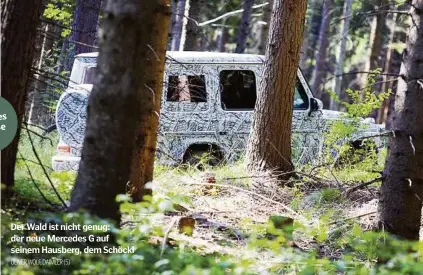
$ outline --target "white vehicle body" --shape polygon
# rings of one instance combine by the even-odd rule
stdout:
[[[253,111],[257,94],[266,91],[260,91],[260,81],[264,58],[258,55],[200,52],[168,52],[164,77],[156,160],[163,164],[172,165],[186,160],[188,151],[205,151],[211,148],[219,153],[225,161],[234,161],[245,151],[251,127]],[[92,90],[98,53],[89,53],[76,56],[68,88],[59,100],[56,115],[56,122],[60,137],[57,155],[53,157],[53,167],[55,171],[70,170],[77,170],[81,154],[87,114],[86,109],[89,95]],[[314,97],[300,70],[298,69],[294,105],[292,128],[293,137],[292,142],[294,163],[305,163],[315,160],[323,147],[323,134],[332,120],[342,119],[342,112],[323,110],[322,102]],[[370,120],[365,120],[366,127],[353,138],[358,139],[379,134],[384,129]]]

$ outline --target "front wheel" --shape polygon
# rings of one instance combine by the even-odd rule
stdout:
[[[214,150],[210,148],[211,149],[188,149],[185,154],[183,159],[183,163],[201,170],[204,170],[205,166],[209,166],[214,167],[219,165],[222,161],[222,154],[218,151]]]

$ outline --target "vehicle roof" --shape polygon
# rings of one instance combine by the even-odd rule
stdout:
[[[218,52],[206,52],[184,51],[167,51],[166,55],[168,62],[193,63],[197,64],[202,63],[241,63],[256,64],[260,64],[264,62],[264,56],[260,55],[250,54],[224,53]],[[77,55],[76,57],[98,57],[98,52],[94,52],[90,53],[85,53]]]

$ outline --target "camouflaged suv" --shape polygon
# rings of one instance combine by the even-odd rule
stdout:
[[[259,55],[199,52],[168,52],[163,86],[157,154],[155,159],[162,164],[172,165],[190,161],[193,156],[210,151],[217,160],[233,161],[244,153],[248,140],[257,94],[267,91],[260,91],[260,80],[264,57]],[[76,56],[67,90],[62,94],[58,103],[56,115],[56,123],[60,138],[57,153],[52,159],[54,170],[76,170],[80,159],[87,114],[86,108],[96,73],[97,53],[89,53]],[[295,92],[292,129],[293,137],[292,142],[294,163],[305,163],[316,160],[323,147],[323,135],[331,121],[342,119],[343,113],[323,109],[321,101],[315,98],[300,70],[298,70]],[[369,118],[361,122],[366,125],[350,142],[369,136],[376,136],[384,129]]]

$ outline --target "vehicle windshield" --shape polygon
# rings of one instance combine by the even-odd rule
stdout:
[[[302,110],[304,109],[308,109],[309,101],[305,90],[299,79],[297,78],[294,96],[294,109],[298,109]]]

